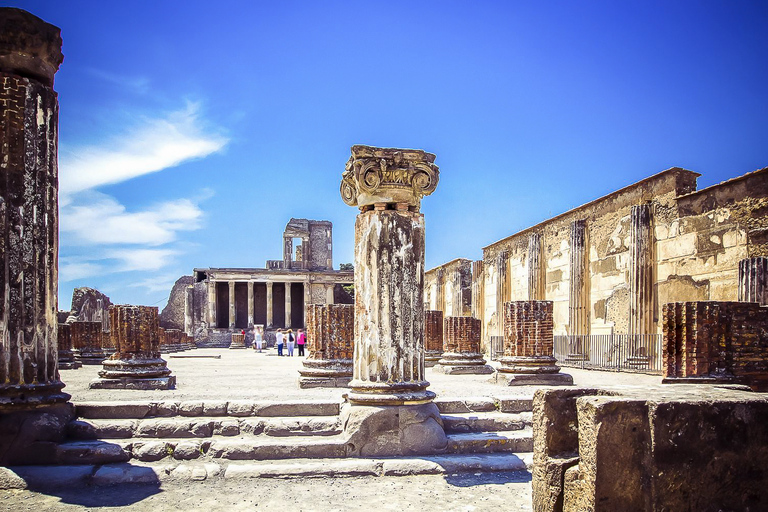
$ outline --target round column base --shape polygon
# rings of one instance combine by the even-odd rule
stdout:
[[[433,371],[448,375],[485,374],[491,374],[495,372],[494,368],[486,363],[486,361],[480,353],[455,353],[447,352],[442,355],[442,357],[433,368]]]
[[[351,391],[347,397],[348,401],[353,404],[374,406],[379,405],[414,405],[430,403],[436,397],[436,393],[426,390],[430,382],[424,381],[393,383],[379,383],[355,379],[350,382]]]
[[[442,351],[425,351],[425,367],[432,367],[436,365],[442,357],[443,353]]]
[[[347,387],[352,379],[353,371],[353,363],[351,359],[326,360],[308,360],[303,361],[303,368],[298,370],[300,375],[298,382],[300,388],[331,387]]]
[[[19,408],[32,408],[66,402],[72,397],[63,391],[64,383],[60,381],[48,382],[50,383],[15,385],[4,385],[0,386],[0,414],[7,409],[11,410]]]
[[[108,359],[103,362],[103,370],[99,372],[99,376],[104,379],[114,379],[129,378],[136,379],[159,378],[166,377],[171,374],[171,370],[167,368],[166,361],[158,357],[137,357],[128,359]]]
[[[502,373],[527,374],[549,374],[560,372],[560,367],[556,365],[556,359],[551,356],[507,356],[500,359],[501,366],[498,371]]]

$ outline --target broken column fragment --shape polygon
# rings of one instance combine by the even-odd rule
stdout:
[[[434,371],[447,374],[490,374],[494,372],[494,368],[487,364],[480,350],[481,336],[481,320],[470,317],[446,317],[444,321],[444,337],[443,354],[437,365],[433,367]]]
[[[175,385],[175,376],[171,376],[171,371],[167,368],[166,361],[160,358],[158,312],[158,307],[122,305],[112,305],[109,310],[110,330],[117,349],[116,353],[103,363],[103,370],[98,373],[100,377],[91,382],[89,387],[93,389],[172,389]]]
[[[424,376],[424,216],[419,212],[421,198],[432,193],[437,186],[439,172],[434,163],[435,155],[417,150],[354,146],[341,182],[341,196],[348,205],[359,207],[355,230],[355,318],[353,379],[350,383],[349,404],[344,407],[342,418],[349,454],[362,456],[435,453],[446,449],[447,441],[440,416]]]
[[[82,367],[82,363],[76,359],[73,350],[70,325],[59,323],[58,328],[57,342],[58,344],[58,369],[77,369]]]
[[[242,333],[232,333],[231,337],[231,341],[229,349],[246,349],[245,342],[245,335]]]
[[[553,317],[553,301],[534,301],[512,301],[504,304],[504,355],[500,360],[501,365],[495,377],[496,383],[512,385],[573,385],[573,380],[570,375],[561,373],[554,356]]]
[[[299,370],[299,388],[324,387],[346,387],[352,378],[353,364],[354,332],[354,305],[330,304],[326,305],[312,304],[306,306],[307,336],[307,357],[303,362],[303,368]]]
[[[74,353],[77,360],[83,364],[89,365],[102,364],[104,360],[108,357],[103,348],[105,344],[104,338],[109,335],[103,332],[101,322],[86,322],[76,321],[68,324],[70,329]]]
[[[443,353],[443,312],[438,310],[425,310],[424,332],[425,354],[425,367],[432,367],[439,361]]]

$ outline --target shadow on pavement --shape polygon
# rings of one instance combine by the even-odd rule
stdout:
[[[525,483],[531,481],[531,473],[527,471],[499,471],[501,472],[483,473],[466,473],[446,474],[444,477],[447,484],[459,487],[470,487],[482,485],[501,485],[509,483]]]
[[[29,490],[52,496],[57,496],[62,503],[87,507],[118,507],[136,504],[151,496],[161,493],[160,484],[130,483],[107,486],[86,486],[58,489],[40,489],[30,488]]]

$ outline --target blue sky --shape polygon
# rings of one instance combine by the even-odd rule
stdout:
[[[768,165],[768,2],[730,1],[366,2],[40,1],[8,1],[62,28],[65,59],[55,81],[60,100],[60,308],[68,309],[74,286],[94,286],[117,302],[163,306],[173,281],[197,267],[263,267],[265,260],[282,257],[281,233],[290,216],[329,220],[334,223],[334,264],[352,261],[355,211],[339,198],[339,180],[352,144],[425,149],[436,154],[442,176],[437,191],[421,203],[427,224],[427,268],[457,257],[478,259],[484,245],[669,167],[678,166],[702,173],[700,188]]]

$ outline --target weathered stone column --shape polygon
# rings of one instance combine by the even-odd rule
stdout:
[[[587,350],[589,346],[588,339],[590,332],[589,318],[588,269],[588,250],[586,222],[582,220],[578,220],[571,223],[570,229],[569,288],[569,333],[568,353],[567,357],[569,361],[583,361],[589,358]]]
[[[291,320],[292,316],[291,315],[291,283],[286,281],[285,286],[285,328],[291,328],[292,321]]]
[[[331,284],[326,286],[326,304],[334,304],[334,291],[335,285]]]
[[[651,210],[648,204],[632,206],[630,224],[630,288],[629,335],[642,335],[655,334],[653,304],[653,282],[652,253],[653,245],[651,223]]]
[[[501,365],[494,380],[498,383],[512,385],[570,385],[574,382],[570,375],[559,373],[560,369],[556,364],[554,353],[553,320],[553,301],[514,301],[505,303],[504,314],[504,356],[500,359]]]
[[[323,305],[317,304],[310,304],[305,307],[307,319],[307,357],[303,362],[303,368],[299,370],[299,388],[328,387],[346,387],[352,378],[353,364],[354,332],[354,306],[350,305],[332,304]]]
[[[212,279],[209,278],[208,287],[208,318],[209,316],[208,328],[212,329],[216,328],[217,324],[217,289],[216,282]]]
[[[443,355],[433,370],[437,372],[448,374],[490,374],[494,372],[494,368],[487,364],[480,351],[481,333],[481,323],[479,319],[468,317],[449,317],[444,320],[444,334]]]
[[[33,464],[40,460],[49,461],[54,441],[63,438],[65,424],[73,414],[57,370],[57,323],[58,188],[57,148],[58,110],[57,96],[53,89],[54,76],[62,61],[60,30],[23,10],[11,8],[0,8],[0,237],[0,340],[0,464]]]
[[[438,310],[427,310],[425,313],[425,319],[424,324],[425,330],[424,334],[425,352],[425,367],[433,367],[440,359],[443,353],[443,312]]]
[[[93,389],[172,389],[175,385],[175,376],[171,376],[171,370],[167,368],[166,361],[160,358],[159,339],[158,308],[145,306],[114,305],[110,306],[110,329],[118,351],[109,359],[104,361],[103,370],[99,372],[99,377],[88,385]]]
[[[274,326],[273,309],[273,281],[266,281],[266,290],[267,294],[266,298],[267,306],[267,328],[271,328]]]
[[[229,329],[235,329],[236,317],[235,291],[235,282],[230,280],[228,283],[228,292],[229,314]]]
[[[472,297],[471,316],[481,320],[481,324],[484,317],[484,283],[485,277],[483,260],[477,260],[472,263]]]
[[[100,322],[73,322],[69,324],[75,358],[83,364],[90,365],[101,365],[107,356],[102,346],[109,343],[103,340],[110,334],[104,333]]]
[[[61,323],[63,324],[58,324],[58,369],[77,369],[81,367],[82,363],[76,360],[72,348],[72,343],[70,325]]]
[[[738,301],[743,302],[755,302],[763,306],[768,305],[768,258],[764,257],[754,257],[739,261],[739,272],[738,277],[739,281],[738,296]]]
[[[496,292],[496,335],[503,336],[503,315],[504,304],[507,300],[507,265],[508,255],[507,251],[501,251],[496,258],[497,275]]]
[[[544,261],[543,252],[541,244],[541,237],[539,233],[531,233],[528,238],[528,251],[527,255],[528,277],[528,300],[544,300],[546,289],[546,274],[544,266]]]
[[[444,282],[444,268],[439,268],[436,273],[435,288],[436,299],[435,304],[435,310],[445,313]]]
[[[194,330],[193,323],[194,291],[194,286],[188,286],[185,291],[185,299],[184,322],[184,332],[189,335],[193,335]]]
[[[388,455],[438,452],[448,447],[442,421],[424,376],[424,311],[423,296],[424,274],[424,216],[419,212],[421,197],[435,191],[439,175],[433,155],[419,150],[384,149],[365,146],[352,146],[352,155],[343,174],[341,194],[346,204],[361,208],[355,226],[355,325],[354,374],[348,399],[350,403],[341,414],[350,455]]]
[[[250,280],[247,284],[248,290],[248,310],[247,321],[248,329],[252,331],[254,324],[254,282]]]

